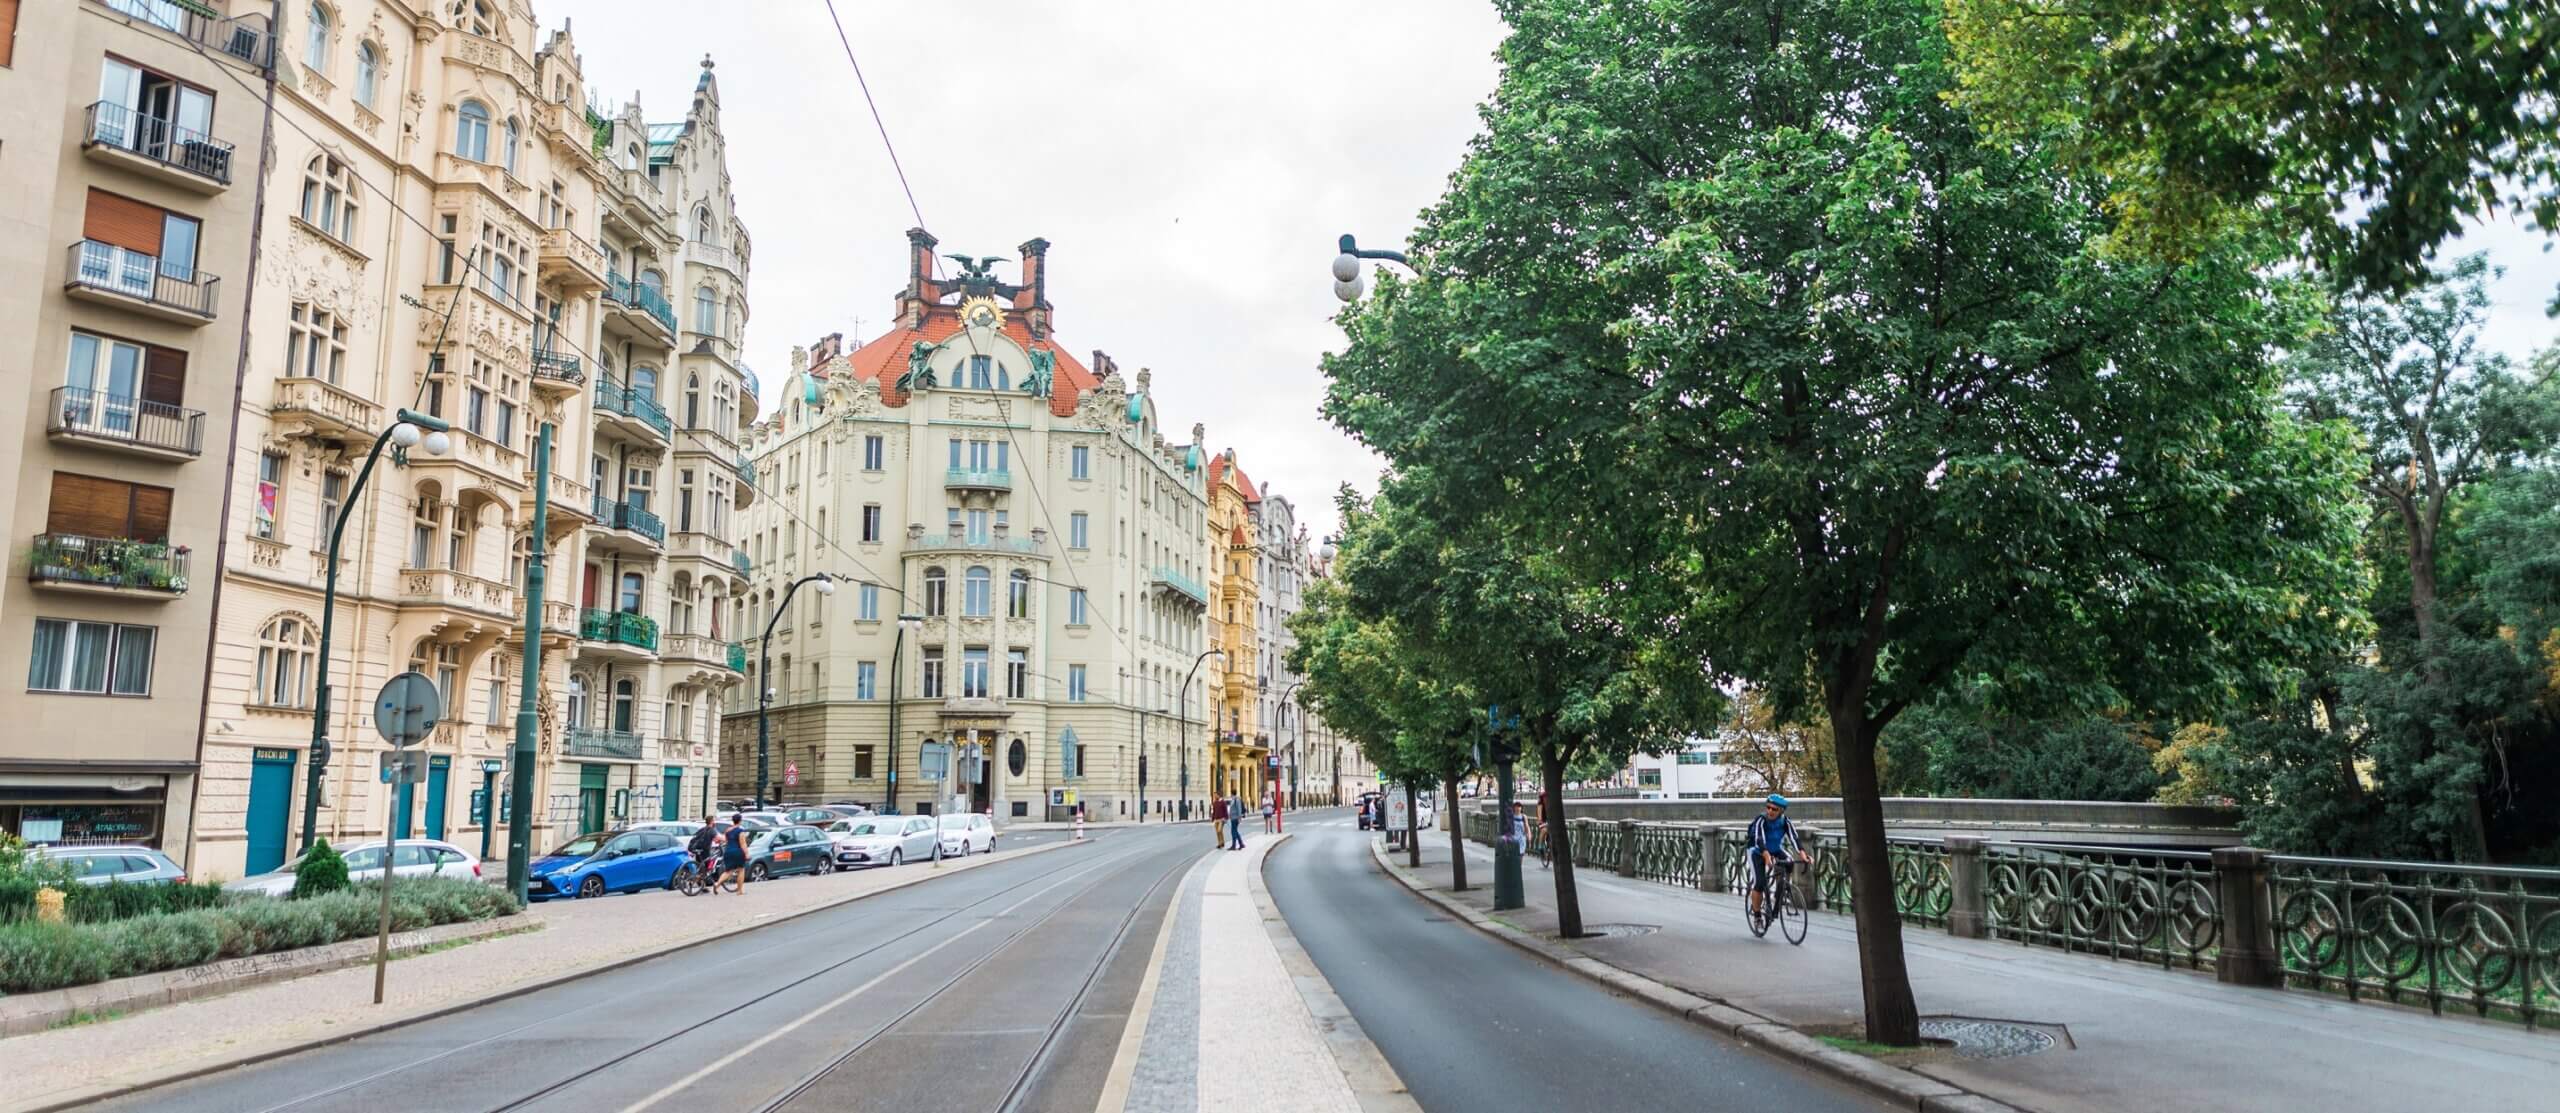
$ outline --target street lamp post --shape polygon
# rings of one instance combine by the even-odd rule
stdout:
[[[1283,769],[1287,779],[1289,791],[1284,798],[1280,790],[1279,779],[1275,778],[1274,788],[1275,808],[1275,830],[1285,831],[1284,809],[1286,804],[1294,804],[1298,784],[1297,769],[1299,741],[1303,733],[1303,708],[1301,707],[1292,729]],[[1303,679],[1289,684],[1275,705],[1278,713],[1285,719],[1294,693],[1305,683]]]
[[[1204,651],[1196,657],[1193,665],[1186,675],[1181,694],[1181,709],[1178,720],[1181,730],[1178,751],[1180,763],[1178,817],[1187,819],[1190,800],[1188,793],[1188,726],[1187,709],[1191,682],[1202,662],[1210,655],[1225,656],[1223,650],[1213,648]]]
[[[833,595],[836,574],[819,572],[800,577],[788,585],[759,639],[759,683],[757,768],[755,803],[760,810],[768,805],[770,774],[770,746],[769,709],[775,690],[770,670],[770,639],[797,590],[806,583],[817,582],[822,594]]]
[[[331,689],[328,678],[341,545],[346,524],[358,506],[370,476],[386,445],[396,445],[395,459],[404,462],[407,448],[423,445],[430,454],[443,455],[450,450],[449,423],[443,419],[404,408],[397,411],[394,423],[381,431],[346,494],[330,531],[317,659],[314,672],[314,708],[304,802],[301,847],[306,853],[316,839],[317,810],[324,772],[332,753],[327,734],[327,722],[331,704]]]
[[[902,609],[897,621],[898,628],[893,641],[892,669],[889,692],[887,789],[884,801],[883,814],[896,814],[899,729],[898,721],[902,690],[900,682],[904,636],[911,629],[920,631],[923,624],[922,616],[904,612],[905,593],[899,591]]]

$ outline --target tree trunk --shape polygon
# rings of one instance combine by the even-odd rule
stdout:
[[[1578,938],[1584,934],[1573,876],[1573,850],[1565,821],[1564,790],[1566,763],[1556,746],[1550,744],[1539,747],[1542,779],[1547,800],[1546,830],[1556,894],[1559,934],[1566,938]]]
[[[1468,889],[1466,862],[1463,841],[1463,823],[1459,821],[1459,780],[1455,775],[1444,778],[1444,791],[1449,833],[1453,891],[1464,891]]]
[[[1862,700],[1833,700],[1830,709],[1840,776],[1865,1010],[1865,1040],[1891,1046],[1914,1046],[1919,1043],[1918,1016],[1907,970],[1880,797],[1875,728],[1869,722]]]
[[[2412,532],[2407,560],[2411,581],[2410,596],[2416,629],[2422,646],[2432,647],[2437,596],[2436,569],[2432,531],[2424,528],[2422,523],[2411,520],[2408,524]]]
[[[1407,801],[1407,832],[1408,862],[1409,868],[1418,869],[1420,865],[1419,850],[1419,818],[1417,792],[1414,781],[1408,778],[1403,786]]]

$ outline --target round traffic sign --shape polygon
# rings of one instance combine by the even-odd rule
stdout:
[[[375,706],[375,724],[381,737],[395,747],[407,747],[425,739],[440,717],[443,709],[441,694],[434,682],[422,673],[410,670],[390,678],[379,692]]]

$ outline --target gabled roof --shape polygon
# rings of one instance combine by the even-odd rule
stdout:
[[[905,372],[907,357],[916,341],[938,344],[962,332],[961,324],[951,306],[936,306],[928,313],[922,329],[898,329],[867,342],[844,358],[855,380],[878,380],[884,405],[903,406],[909,395],[897,388],[897,378]],[[1101,380],[1065,350],[1051,343],[1033,341],[1026,324],[1017,317],[1006,320],[1002,332],[1026,350],[1049,351],[1055,359],[1050,411],[1055,416],[1072,416],[1083,393],[1098,388]]]

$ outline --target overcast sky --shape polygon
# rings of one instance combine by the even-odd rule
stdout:
[[[1334,522],[1330,493],[1346,480],[1371,489],[1380,462],[1318,417],[1320,353],[1340,345],[1327,266],[1344,231],[1378,247],[1400,245],[1418,211],[1434,199],[1476,128],[1475,105],[1492,91],[1501,26],[1484,0],[1305,0],[1255,5],[1163,0],[1062,3],[1005,0],[930,6],[837,0],[845,25],[926,221],[945,252],[1009,256],[1034,235],[1051,240],[1049,289],[1062,345],[1082,359],[1099,347],[1129,374],[1149,366],[1168,430],[1205,422],[1210,450],[1233,447],[1255,481],[1290,498],[1318,537]],[[571,18],[591,86],[614,104],[638,95],[649,120],[680,120],[705,52],[714,57],[738,206],[754,240],[746,354],[772,398],[792,348],[836,330],[864,340],[881,332],[906,273],[904,229],[916,225],[820,0],[709,4],[696,0],[534,0],[546,31]]]
[[[1478,128],[1474,106],[1492,91],[1502,27],[1485,0],[1293,0],[1278,4],[1203,3],[1199,0],[989,0],[940,6],[837,0],[926,222],[945,252],[1008,255],[1033,235],[1052,241],[1050,291],[1062,344],[1080,357],[1099,347],[1130,373],[1149,366],[1168,429],[1204,422],[1210,449],[1235,448],[1248,475],[1291,498],[1319,537],[1334,521],[1330,494],[1344,481],[1372,489],[1379,461],[1318,417],[1320,354],[1340,345],[1327,266],[1343,231],[1373,246],[1399,246]],[[903,230],[915,224],[820,0],[535,0],[546,30],[573,18],[590,82],[611,104],[639,95],[649,120],[680,120],[705,51],[716,60],[738,205],[754,239],[747,354],[772,398],[792,346],[838,330],[857,341],[880,333],[905,274]],[[2507,268],[2489,341],[2520,358],[2550,343],[2556,328],[2542,312],[2560,277],[2543,239],[2508,221],[2477,230],[2451,251],[2489,250]]]

